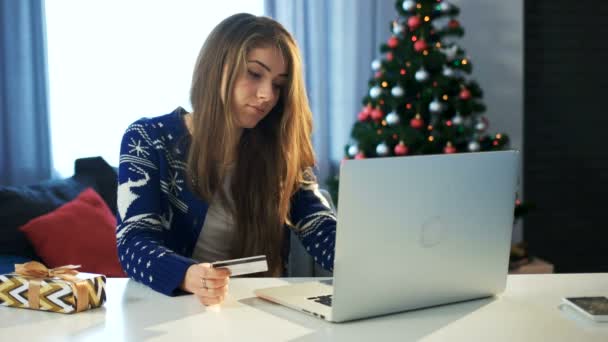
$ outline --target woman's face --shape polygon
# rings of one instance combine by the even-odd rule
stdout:
[[[240,74],[235,81],[233,92],[234,96],[231,102],[232,110],[235,114],[237,127],[242,128],[253,128],[269,113],[276,104],[280,96],[280,92],[287,81],[287,64],[282,54],[278,48],[274,47],[256,48],[251,50],[247,55],[245,72]]]

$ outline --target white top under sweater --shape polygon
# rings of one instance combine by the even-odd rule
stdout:
[[[213,262],[231,259],[230,254],[231,241],[236,231],[233,218],[222,204],[219,194],[215,194],[207,212],[207,215],[193,251],[192,258],[200,262]],[[224,190],[227,196],[228,202],[232,204],[232,199],[229,186],[231,177],[231,172],[229,172],[224,183]]]

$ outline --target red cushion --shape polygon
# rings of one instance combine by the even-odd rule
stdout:
[[[119,263],[115,236],[116,224],[116,218],[101,197],[91,188],[87,188],[74,199],[49,213],[35,218],[31,220],[19,229],[24,232],[45,265],[50,268],[71,264],[81,265],[78,271],[103,274],[109,277],[127,277]]]

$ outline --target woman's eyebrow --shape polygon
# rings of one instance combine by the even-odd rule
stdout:
[[[246,62],[251,63],[256,63],[263,67],[264,68],[269,72],[272,72],[271,68],[265,64],[258,60],[249,60]],[[284,73],[277,76],[286,77],[289,76],[286,73]]]

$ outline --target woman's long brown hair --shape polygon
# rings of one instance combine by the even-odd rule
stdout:
[[[233,215],[237,233],[232,244],[233,258],[265,254],[269,264],[268,276],[280,276],[282,269],[282,250],[284,238],[284,224],[291,224],[289,215],[291,198],[304,178],[305,171],[315,165],[315,159],[311,141],[312,119],[302,73],[302,62],[296,42],[284,27],[272,19],[248,14],[236,14],[222,21],[209,35],[199,54],[194,71],[190,97],[193,109],[192,136],[187,165],[194,192],[209,203],[217,191]],[[281,91],[279,100],[271,112],[252,129],[244,129],[238,143],[236,161],[231,183],[232,206],[226,200],[221,187],[226,176],[224,165],[229,156],[229,142],[234,140],[236,114],[221,100],[223,92],[228,105],[233,95],[233,86],[237,77],[246,71],[246,56],[253,48],[274,47],[280,50],[288,66],[288,80]]]

